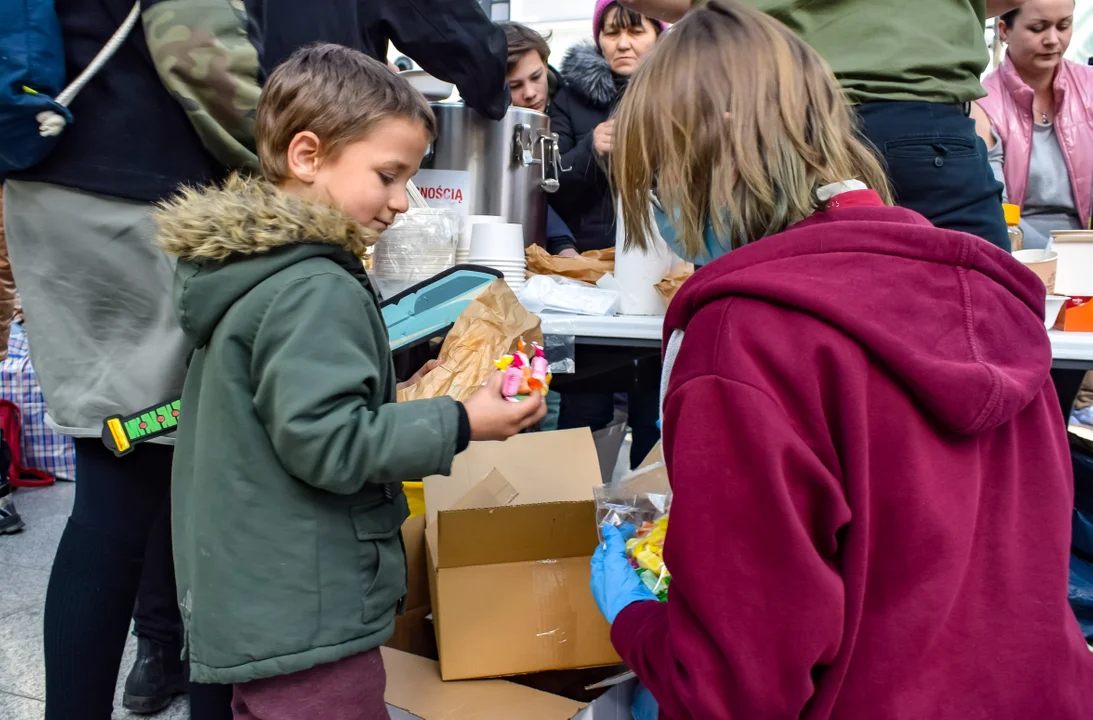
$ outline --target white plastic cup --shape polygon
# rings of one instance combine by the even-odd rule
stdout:
[[[524,262],[524,237],[522,225],[513,223],[480,223],[472,226],[469,256],[472,262],[482,260]]]
[[[469,251],[473,226],[477,224],[501,224],[505,222],[505,217],[496,215],[469,215],[464,217],[459,234],[457,245],[457,250]]]

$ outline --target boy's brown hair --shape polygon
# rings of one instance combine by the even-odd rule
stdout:
[[[270,182],[279,183],[289,179],[287,152],[291,141],[300,132],[311,131],[320,139],[323,157],[334,157],[349,144],[365,137],[379,122],[392,117],[400,117],[422,123],[431,142],[436,136],[436,122],[427,100],[407,82],[381,63],[356,50],[335,44],[319,43],[306,46],[296,51],[269,76],[258,104],[255,133],[257,151],[263,174]]]
[[[502,22],[501,26],[505,32],[508,47],[507,64],[507,72],[511,72],[523,56],[528,52],[535,51],[546,65],[550,54],[549,41],[550,35],[544,36],[531,28],[521,24],[512,22]]]

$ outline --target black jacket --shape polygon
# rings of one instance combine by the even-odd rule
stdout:
[[[180,104],[165,89],[153,65],[139,22],[117,52],[69,105],[76,121],[65,128],[53,150],[42,162],[25,171],[9,175],[10,179],[44,182],[137,201],[156,201],[174,192],[180,184],[204,184],[220,178],[225,170],[205,149]],[[62,31],[68,82],[82,72],[120,26],[132,7],[132,0],[55,0],[54,5]]]
[[[562,65],[562,85],[555,96],[549,110],[552,131],[558,134],[563,170],[558,191],[548,197],[550,204],[572,231],[575,238],[575,247],[579,252],[615,246],[615,207],[604,163],[593,148],[593,132],[596,126],[607,120],[622,95],[627,79],[613,74],[607,62],[590,42],[572,47],[566,55]],[[555,254],[572,245],[565,242],[551,241],[548,250]]]
[[[255,28],[251,33],[259,47],[262,69],[268,73],[301,46],[319,40],[352,47],[385,62],[390,41],[432,75],[456,85],[465,103],[494,121],[503,118],[510,102],[507,81],[507,43],[503,29],[490,21],[477,0],[325,0],[309,2],[302,0],[244,0],[248,15]]]
[[[139,22],[120,49],[70,104],[76,121],[65,129],[53,151],[41,163],[25,171],[9,174],[10,179],[44,182],[136,201],[154,202],[173,194],[180,185],[203,185],[223,178],[228,170],[207,151],[179,101],[166,90],[154,66]],[[258,51],[260,78],[301,46],[318,41],[338,42],[385,61],[389,37],[435,76],[455,82],[468,105],[491,117],[502,118],[509,102],[506,74],[507,47],[504,32],[487,18],[475,0],[325,0],[310,3],[299,0],[245,0],[248,39]],[[63,36],[67,76],[70,81],[86,68],[125,19],[133,0],[54,0]],[[142,7],[155,5],[159,0],[142,0]]]

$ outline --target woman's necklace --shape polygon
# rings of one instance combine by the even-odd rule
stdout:
[[[1038,109],[1034,107],[1034,113],[1039,113],[1040,117],[1040,124],[1045,125],[1049,124],[1050,120],[1049,113]]]

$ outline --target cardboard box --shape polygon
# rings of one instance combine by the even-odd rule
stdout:
[[[407,519],[403,525],[401,532],[406,553],[407,571],[407,593],[405,606],[407,610],[430,606],[430,599],[428,581],[428,571],[425,534],[426,519],[423,515]]]
[[[384,646],[435,660],[438,656],[434,628],[428,616],[432,613],[429,593],[427,555],[425,545],[425,516],[411,517],[404,523],[401,531],[406,552],[407,572],[407,593],[404,614],[396,617],[394,634]]]
[[[385,699],[388,704],[424,720],[571,720],[585,708],[585,704],[501,680],[483,680],[468,682],[443,682],[436,662],[383,647],[382,653],[387,679]]]
[[[382,650],[387,677],[386,700],[392,720],[558,720],[631,720],[631,702],[636,680],[630,680],[601,683],[599,691],[604,693],[588,704],[502,680],[484,680],[445,682],[440,679],[438,663],[386,648]]]
[[[431,608],[427,605],[406,611],[395,619],[395,630],[390,639],[385,643],[384,647],[408,653],[428,659],[437,660],[439,656],[436,641],[435,631],[431,619]]]
[[[474,443],[454,461],[451,477],[426,478],[427,540],[430,591],[443,680],[458,680],[611,665],[620,661],[610,642],[610,628],[597,609],[589,588],[589,561],[598,541],[592,489],[600,484],[600,468],[590,431],[578,430],[520,435],[502,443]]]
[[[637,469],[645,468],[657,463],[663,462],[662,441],[659,440]]]

